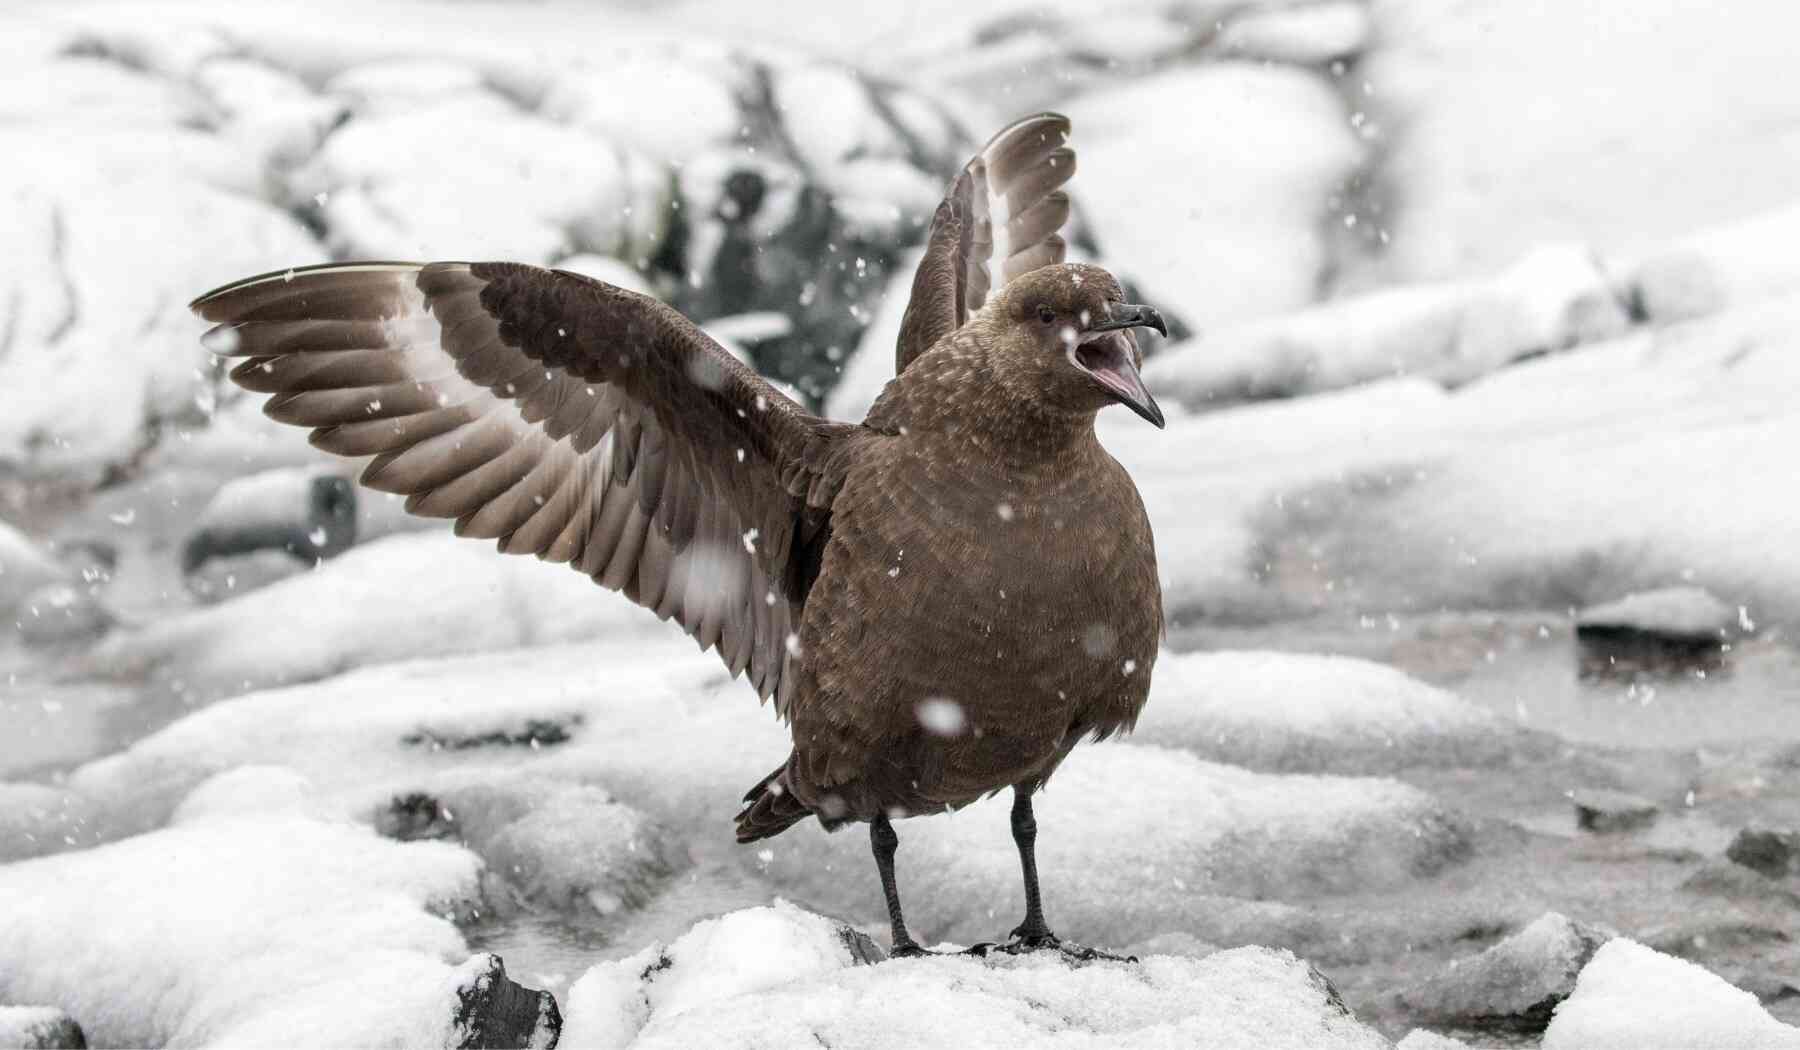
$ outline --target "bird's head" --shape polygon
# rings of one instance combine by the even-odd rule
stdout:
[[[1145,387],[1140,374],[1142,356],[1133,329],[1148,326],[1167,336],[1166,323],[1153,307],[1126,303],[1120,283],[1106,269],[1084,264],[1054,264],[1025,273],[1012,280],[988,306],[987,313],[1006,372],[1027,382],[1036,396],[1066,410],[1090,412],[1117,401],[1160,428],[1165,417]]]

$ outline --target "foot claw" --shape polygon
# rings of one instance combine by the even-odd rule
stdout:
[[[1022,927],[1013,931],[1011,940],[1004,945],[999,946],[998,950],[1010,954],[1017,955],[1047,950],[1057,951],[1067,960],[1074,963],[1089,962],[1099,960],[1134,963],[1138,962],[1137,956],[1123,956],[1100,949],[1062,940],[1048,930],[1025,931]]]

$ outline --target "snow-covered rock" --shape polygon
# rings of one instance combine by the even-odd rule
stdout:
[[[1800,265],[1790,247],[1800,238],[1800,207],[1790,207],[1689,236],[1673,244],[1652,250],[1626,267],[1623,281],[1640,311],[1653,322],[1670,322],[1700,317],[1800,289]]]
[[[1108,257],[1128,261],[1148,303],[1169,305],[1202,330],[1296,308],[1314,300],[1328,255],[1319,220],[1329,196],[1359,161],[1359,150],[1330,86],[1315,76],[1286,68],[1229,63],[1163,72],[1082,97],[1069,105],[1080,166],[1077,193]]]
[[[496,554],[491,546],[436,532],[397,534],[356,547],[312,570],[218,604],[115,633],[85,661],[90,672],[113,675],[151,674],[180,681],[196,695],[218,695],[254,687],[306,681],[366,664],[620,635],[646,636],[674,630],[565,566]]]
[[[1702,588],[1681,586],[1634,593],[1619,599],[1580,610],[1575,621],[1577,630],[1632,632],[1678,639],[1717,640],[1730,637],[1737,628],[1739,618],[1736,610]]]
[[[0,263],[0,288],[7,289],[0,380],[8,390],[28,392],[0,423],[0,458],[30,472],[70,469],[92,478],[104,463],[123,461],[155,437],[146,429],[153,423],[198,423],[210,412],[215,381],[184,305],[197,292],[225,278],[268,268],[271,256],[297,264],[320,259],[318,245],[292,217],[255,199],[265,187],[266,159],[237,140],[205,130],[218,116],[202,94],[159,74],[155,64],[128,66],[112,55],[78,51],[27,58],[7,70],[6,104],[0,105],[0,151],[15,159],[0,176],[0,240],[11,246]],[[230,231],[215,238],[195,231]]]
[[[1457,1039],[1424,1029],[1414,1029],[1396,1044],[1396,1050],[1474,1050],[1470,1045]]]
[[[1257,60],[1319,66],[1354,57],[1367,46],[1373,27],[1368,5],[1360,0],[1326,0],[1302,5],[1249,7],[1225,23],[1216,45],[1228,55]]]
[[[4,521],[0,521],[0,612],[12,611],[22,599],[47,586],[67,582],[73,574],[26,534]]]
[[[1382,214],[1366,216],[1389,234],[1374,269],[1393,280],[1440,279],[1485,272],[1537,244],[1571,240],[1591,242],[1609,256],[1629,256],[1698,229],[1791,205],[1795,133],[1800,127],[1800,98],[1785,87],[1791,74],[1787,42],[1796,27],[1793,8],[1777,3],[1734,4],[1725,22],[1709,7],[1674,4],[1648,8],[1631,0],[1599,0],[1574,11],[1557,3],[1474,0],[1450,8],[1434,0],[1372,0],[1377,36],[1347,81],[1381,158],[1374,180],[1386,189]]]
[[[1077,748],[1036,801],[1039,847],[1041,866],[1046,910],[1053,929],[1084,944],[1128,945],[1168,931],[1184,931],[1218,944],[1242,936],[1240,913],[1219,898],[1292,900],[1374,887],[1404,885],[1444,870],[1468,856],[1469,826],[1426,793],[1391,780],[1262,774],[1202,761],[1182,752],[1131,743]],[[924,944],[942,938],[962,943],[1001,939],[1025,912],[1016,851],[1008,826],[1009,799],[1002,796],[954,814],[900,823],[897,872],[909,923]],[[827,836],[806,825],[769,842],[760,856],[765,874],[793,894],[839,914],[882,916],[864,828]]]
[[[1409,1017],[1419,1022],[1465,1029],[1496,1029],[1504,1031],[1541,1031],[1550,1021],[1552,1010],[1572,993],[1579,973],[1602,945],[1617,935],[1613,931],[1569,919],[1551,911],[1478,955],[1454,961],[1449,968],[1397,993],[1396,998]]]
[[[667,226],[667,181],[658,168],[619,145],[519,110],[497,95],[444,101],[432,106],[372,114],[355,119],[333,133],[290,181],[297,200],[321,199],[328,244],[339,257],[386,258],[500,258],[543,264],[580,249],[634,259],[653,254]]]
[[[185,540],[182,560],[184,573],[191,573],[212,559],[267,549],[280,550],[300,560],[332,557],[351,546],[356,537],[358,493],[342,468],[314,467],[269,470],[234,479],[220,487],[199,514]]]
[[[864,965],[842,925],[779,902],[705,921],[672,943],[590,969],[570,990],[563,1046],[595,1050],[803,1045],[808,1042],[873,1048],[946,1045],[1019,1048],[1093,1046],[1152,1048],[1203,1045],[1211,1047],[1384,1047],[1387,1041],[1355,1020],[1318,972],[1286,952],[1251,947],[1195,959],[1155,955],[1137,963],[1096,963],[1072,968],[1056,957],[926,958]]]
[[[54,1050],[83,1048],[88,1045],[79,1026],[62,1011],[54,1007],[0,1006],[0,1047],[9,1050]]]
[[[1773,1019],[1751,994],[1738,989],[1698,965],[1658,952],[1629,939],[1618,938],[1604,944],[1580,973],[1573,994],[1559,1006],[1542,1042],[1543,1050],[1770,1050],[1800,1047],[1800,1030]]]
[[[89,763],[70,776],[69,787],[83,802],[130,828],[157,827],[202,781],[240,766],[281,765],[311,780],[307,811],[363,821],[413,792],[453,803],[467,795],[473,807],[461,816],[465,834],[481,823],[497,831],[538,804],[560,810],[572,821],[593,796],[584,789],[556,789],[555,780],[590,784],[642,813],[681,829],[703,826],[724,836],[736,799],[790,747],[786,732],[742,682],[729,682],[715,657],[679,634],[609,637],[596,644],[444,658],[379,666],[307,685],[245,695],[197,711],[117,754]]]
[[[1419,375],[1449,386],[1461,385],[1521,359],[1619,335],[1629,327],[1628,312],[1588,249],[1577,244],[1538,249],[1506,270],[1488,279],[1395,287],[1225,329],[1168,349],[1147,365],[1146,378],[1154,390],[1193,405],[1296,396],[1399,375]]]
[[[1507,762],[1546,747],[1545,741],[1444,690],[1426,684],[1388,666],[1344,657],[1251,651],[1167,654],[1159,660],[1149,702],[1134,734],[1134,741],[1183,748],[1204,758],[1266,771],[1357,773],[1384,772],[1415,766],[1472,766]]]
[[[43,646],[60,645],[90,641],[109,631],[115,618],[101,603],[89,587],[66,583],[54,583],[25,595],[13,612],[19,636],[27,645]]]
[[[365,828],[277,813],[209,818],[84,851],[0,866],[0,999],[54,1004],[70,1013],[98,1045],[444,1045],[450,1034],[467,950],[453,925],[429,911],[473,896],[480,863],[470,852],[444,843],[389,843]]]

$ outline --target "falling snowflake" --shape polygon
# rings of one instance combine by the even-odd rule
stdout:
[[[915,711],[919,724],[928,732],[941,737],[955,737],[963,732],[967,723],[966,715],[961,705],[952,699],[940,697],[931,697],[919,702],[916,706]]]

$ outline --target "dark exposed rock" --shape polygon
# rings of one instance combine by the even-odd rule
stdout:
[[[1573,793],[1572,800],[1575,808],[1577,825],[1581,830],[1600,833],[1629,831],[1648,826],[1656,819],[1659,810],[1654,802],[1622,792],[1602,789],[1585,789]]]
[[[1712,673],[1721,670],[1740,621],[1734,610],[1709,593],[1696,587],[1676,587],[1638,593],[1583,611],[1576,620],[1580,675],[1595,678]]]
[[[1612,930],[1572,920],[1554,912],[1545,914],[1515,934],[1474,956],[1457,960],[1448,969],[1396,994],[1397,1005],[1416,1021],[1464,1030],[1536,1033],[1546,1028],[1556,1005],[1573,991],[1577,975],[1603,943],[1615,936]]]
[[[384,836],[402,841],[452,838],[458,833],[454,815],[435,798],[422,792],[415,792],[402,796],[395,796],[387,807],[376,813],[375,829]]]
[[[357,496],[351,481],[329,470],[301,468],[270,471],[231,481],[221,487],[201,514],[183,546],[182,569],[189,575],[214,558],[273,549],[308,562],[334,556],[356,542]]]
[[[453,1024],[459,1050],[487,1050],[491,1048],[538,1048],[553,1050],[560,1037],[562,1022],[559,1008],[551,993],[527,988],[510,979],[506,974],[501,956],[488,954],[485,971],[457,991],[459,1003]]]
[[[1800,874],[1800,831],[1783,829],[1752,828],[1742,829],[1727,848],[1726,855],[1731,861],[1771,878],[1782,878]]]
[[[49,1007],[0,1007],[0,1047],[28,1050],[85,1050],[88,1044],[81,1026],[61,1010]]]
[[[424,728],[401,738],[401,744],[408,746],[423,746],[433,750],[464,750],[472,748],[494,746],[527,746],[534,749],[564,743],[571,738],[570,727],[580,726],[581,719],[573,718],[566,723],[536,719],[526,721],[521,729],[512,732],[497,730],[479,734],[458,736],[438,733]]]

